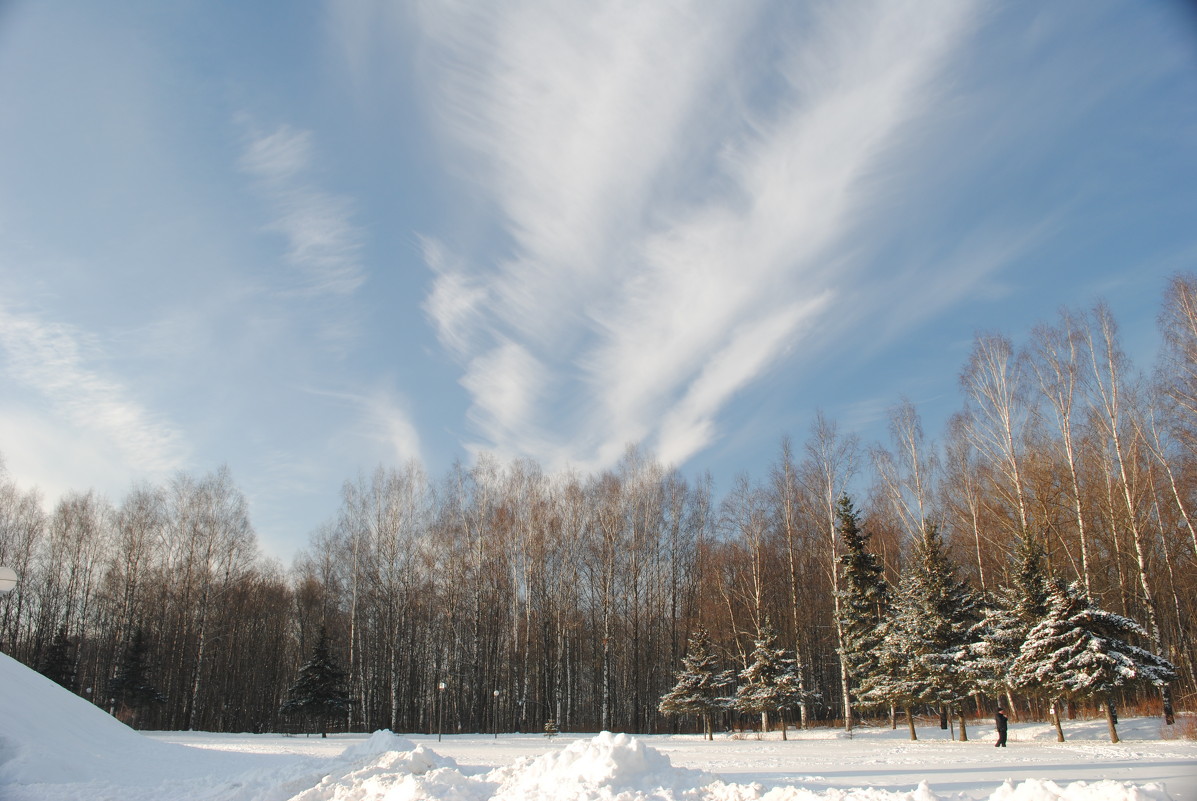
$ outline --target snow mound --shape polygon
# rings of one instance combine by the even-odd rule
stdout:
[[[707,797],[713,801],[791,801],[942,801],[931,790],[926,782],[922,782],[914,790],[907,792],[897,792],[874,788],[855,788],[843,791],[831,790],[820,792],[798,787],[775,788],[761,795],[757,784],[746,787],[757,790],[757,795],[734,795],[735,791],[746,786],[728,785],[729,794],[723,795],[711,795]]]
[[[76,696],[4,654],[0,654],[0,674],[3,691],[0,695],[0,720],[4,721],[0,735],[0,777],[15,781],[32,782],[40,780],[48,774],[80,778],[89,777],[95,768],[107,762],[121,762],[140,747],[138,734],[85,700]],[[70,751],[74,758],[68,761],[55,758],[55,752]]]
[[[389,746],[404,739],[387,732],[376,732],[365,744],[345,750],[347,758],[342,768],[328,773],[314,786],[287,797],[287,801],[371,801],[400,798],[410,801],[489,801],[662,801],[707,799],[711,776],[698,771],[673,767],[666,756],[629,736],[603,733],[592,739],[576,742],[559,751],[534,758],[525,758],[481,775],[464,775],[454,761],[419,746],[407,751],[390,750]]]
[[[1169,795],[1160,785],[1153,783],[1135,786],[1109,780],[1090,782],[1078,781],[1061,786],[1049,780],[1036,780],[1032,779],[1015,784],[1008,781],[991,795],[989,801],[1172,801]]]
[[[299,771],[288,785],[279,784],[286,792],[256,792],[245,796],[244,801],[381,801],[385,799],[403,799],[407,801],[421,801],[427,799],[452,799],[456,801],[484,801],[490,797],[491,786],[460,773],[453,760],[426,749],[421,745],[406,751],[387,750],[367,758],[345,758],[354,748],[347,749],[338,765],[314,782],[304,783]],[[389,737],[380,737],[378,731],[365,745],[377,739],[376,745],[382,748],[389,740],[400,741],[404,740],[388,732]]]
[[[495,799],[543,799],[547,801],[587,801],[591,799],[619,799],[625,801],[640,799],[705,798],[704,789],[714,778],[700,771],[674,767],[667,756],[629,735],[603,732],[591,740],[578,741],[559,751],[530,759],[522,759],[510,766],[495,769],[486,778],[499,786]]]
[[[1017,783],[1007,782],[988,797],[988,801],[1172,801],[1171,797],[1157,784],[1134,786],[1114,781],[1076,782],[1061,786],[1049,780],[1028,780]],[[759,785],[743,786],[728,785],[724,793],[712,792],[705,796],[706,801],[945,801],[961,797],[956,795],[938,796],[924,780],[916,789],[907,792],[870,788],[857,788],[820,792],[798,787],[778,787],[762,794],[737,794]]]
[[[343,759],[358,759],[367,758],[391,752],[408,752],[413,751],[417,748],[410,740],[395,734],[389,730],[383,729],[374,732],[366,741],[349,746],[340,754]]]
[[[0,797],[7,798],[3,785],[22,785],[82,783],[151,785],[187,777],[205,775],[219,765],[221,770],[243,770],[254,764],[253,759],[241,754],[221,755],[150,740],[87,701],[8,656],[0,652]]]

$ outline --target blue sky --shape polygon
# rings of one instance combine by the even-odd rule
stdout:
[[[247,495],[264,549],[286,560],[336,511],[341,484],[378,465],[420,459],[434,476],[482,451],[534,458],[549,470],[606,468],[634,441],[691,475],[710,469],[722,489],[741,471],[763,477],[785,433],[802,442],[817,408],[868,440],[883,436],[885,409],[906,395],[919,406],[931,435],[959,402],[957,378],[976,330],[1001,330],[1018,339],[1060,307],[1108,299],[1141,366],[1155,353],[1154,319],[1167,275],[1197,267],[1197,14],[1185,2],[972,2],[968,0],[879,0],[875,2],[301,2],[14,2],[0,5],[0,450],[11,477],[53,499],[66,490],[96,488],[118,501],[135,482],[227,465]]]

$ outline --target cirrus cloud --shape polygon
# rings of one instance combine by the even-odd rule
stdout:
[[[462,364],[479,446],[594,467],[612,463],[630,441],[649,444],[671,462],[683,462],[719,437],[719,413],[734,395],[764,375],[817,324],[835,325],[828,299],[855,289],[853,238],[884,183],[887,157],[903,140],[908,124],[939,98],[953,51],[969,30],[975,4],[876,2],[813,5],[798,42],[762,32],[788,9],[763,2],[724,8],[701,3],[651,4],[600,2],[568,15],[552,5],[530,0],[480,10],[459,5],[422,7],[422,25],[435,44],[432,73],[444,129],[480,166],[473,177],[510,244],[507,256],[473,265],[462,256],[448,272],[448,245],[426,253],[437,277],[425,309],[445,346]]]

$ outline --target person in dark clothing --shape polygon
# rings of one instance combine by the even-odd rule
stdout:
[[[1008,720],[1003,708],[999,707],[997,711],[995,719],[997,734],[997,741],[994,747],[1006,747],[1007,737]]]

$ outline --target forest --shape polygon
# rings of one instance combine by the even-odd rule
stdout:
[[[1135,365],[1122,349],[1116,322],[1106,305],[1062,312],[1015,340],[1002,333],[978,333],[960,375],[961,405],[937,436],[927,436],[914,403],[894,398],[887,442],[866,443],[821,413],[797,437],[781,437],[773,460],[718,491],[707,478],[688,478],[633,446],[611,470],[550,475],[529,459],[503,463],[486,456],[433,478],[417,463],[382,467],[344,483],[336,517],[314,526],[308,546],[289,567],[261,555],[245,498],[227,468],[134,487],[117,502],[90,491],[70,492],[46,509],[41,494],[0,471],[0,561],[22,577],[16,589],[0,599],[0,649],[138,728],[291,732],[313,724],[294,713],[293,688],[315,652],[337,666],[347,702],[329,730],[468,731],[612,730],[632,732],[697,731],[702,721],[660,709],[697,643],[742,682],[766,633],[789,657],[800,692],[775,712],[791,725],[850,725],[863,718],[887,719],[895,705],[937,715],[944,704],[869,687],[858,657],[885,622],[883,613],[863,628],[850,607],[860,604],[857,567],[871,565],[878,591],[900,599],[933,544],[954,586],[976,606],[974,623],[1011,602],[1029,564],[1109,614],[1134,621],[1136,645],[1171,662],[1176,674],[1164,689],[1147,682],[1077,704],[1111,703],[1160,715],[1165,698],[1179,709],[1193,709],[1197,563],[1197,275],[1174,276],[1159,305],[1160,353],[1152,365]],[[980,713],[1002,697],[1019,717],[1045,716],[1050,698],[1029,679],[1016,686],[973,685],[957,711]],[[756,725],[759,714],[727,712],[719,725]]]

